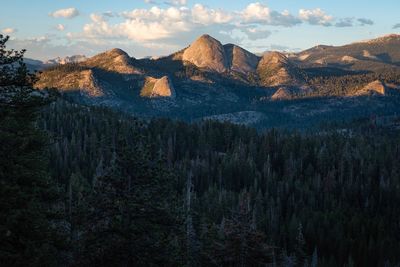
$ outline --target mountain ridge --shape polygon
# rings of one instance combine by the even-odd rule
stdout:
[[[348,97],[383,96],[372,101],[396,101],[400,86],[400,66],[396,65],[397,52],[393,48],[396,44],[396,38],[388,42],[384,41],[382,47],[374,43],[351,44],[339,47],[319,46],[294,54],[284,54],[276,51],[265,53],[260,57],[234,44],[224,44],[209,35],[202,35],[189,46],[165,57],[149,59],[137,59],[118,48],[109,50],[77,63],[52,66],[42,72],[36,85],[39,89],[53,87],[57,88],[63,93],[74,95],[74,99],[95,105],[106,105],[137,114],[143,114],[147,116],[164,116],[198,118],[217,118],[213,115],[226,114],[222,117],[232,118],[228,114],[232,113],[242,118],[247,117],[238,114],[252,114],[266,109],[273,102],[280,102],[311,99],[315,101],[321,97],[342,97],[337,101],[349,104],[352,100],[347,100]],[[376,83],[371,85],[376,80],[382,81],[384,87],[388,84],[394,84],[382,93],[382,87]],[[269,119],[267,115],[254,117],[264,121]],[[336,105],[329,109],[321,107],[322,112],[337,109]],[[315,116],[320,112],[312,112],[309,116]]]

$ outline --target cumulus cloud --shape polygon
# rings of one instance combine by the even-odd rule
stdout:
[[[200,4],[195,4],[192,9],[185,7],[177,7],[173,6],[166,8],[162,8],[154,6],[149,9],[136,9],[119,14],[125,19],[123,22],[112,24],[105,19],[104,15],[90,14],[91,23],[86,24],[83,29],[84,35],[94,38],[108,38],[115,37],[126,38],[140,42],[153,41],[173,37],[180,33],[195,31],[196,29],[213,25],[222,25],[232,22],[232,15],[219,10],[214,10]]]
[[[310,9],[300,9],[298,15],[292,15],[289,11],[285,10],[280,12],[270,9],[267,5],[257,2],[248,4],[244,9],[237,11],[228,11],[220,9],[214,9],[202,4],[195,4],[191,7],[186,6],[187,0],[167,0],[172,5],[164,7],[158,6],[153,6],[149,8],[139,8],[117,14],[111,12],[107,12],[100,14],[90,14],[91,22],[84,25],[82,34],[73,34],[72,36],[83,38],[83,35],[93,39],[127,38],[139,42],[146,42],[165,39],[171,39],[191,33],[215,31],[220,33],[224,32],[225,34],[235,28],[245,34],[248,39],[253,40],[266,38],[271,34],[271,30],[262,27],[274,26],[291,27],[304,23],[312,25],[346,27],[354,26],[355,18],[348,18],[336,19],[320,8]],[[372,21],[364,18],[361,18],[357,20],[360,25],[371,25]],[[110,23],[107,18],[119,15],[124,20]],[[149,3],[153,0],[146,0],[145,2]]]
[[[18,31],[16,30],[18,29],[12,28],[5,28],[1,31],[5,34],[12,34]]]
[[[49,14],[51,17],[58,18],[66,18],[70,19],[75,17],[79,15],[79,11],[75,8],[71,7],[71,8],[62,9],[54,11]]]
[[[268,25],[281,26],[290,27],[301,23],[301,20],[292,15],[287,11],[279,12],[271,10],[269,7],[258,2],[254,3],[251,3],[240,13],[244,23],[256,23]]]
[[[185,44],[189,44],[199,35],[207,33],[224,42],[232,42],[240,44],[255,43],[251,42],[268,38],[272,33],[275,26],[284,27],[293,27],[297,25],[306,24],[327,27],[325,26],[348,27],[358,25],[372,25],[374,21],[364,18],[336,18],[319,8],[311,9],[301,9],[296,13],[291,14],[288,10],[281,11],[273,10],[265,4],[260,2],[250,3],[241,10],[229,11],[222,9],[215,9],[202,4],[187,5],[188,0],[144,0],[144,2],[152,5],[145,8],[138,8],[118,13],[110,11],[90,14],[90,21],[85,24],[80,32],[70,32],[63,37],[68,43],[73,44],[91,45],[90,47],[102,48],[121,47],[135,47],[135,55],[140,51],[153,55],[155,51],[161,53],[171,48],[170,52],[180,48]],[[54,17],[72,18],[80,13],[74,8],[69,8],[50,13]],[[56,39],[55,44],[60,43]]]
[[[63,24],[59,24],[56,26],[56,30],[60,31],[64,31],[65,30],[65,26]]]
[[[299,10],[299,18],[304,21],[310,23],[308,24],[314,25],[331,26],[334,19],[334,17],[330,15],[327,15],[322,9],[318,8],[310,10],[302,9]]]
[[[211,9],[201,4],[195,4],[191,12],[193,22],[198,23],[205,25],[216,24],[222,24],[230,22],[233,18],[233,16],[227,12],[221,10],[217,10]]]
[[[393,28],[394,29],[399,29],[400,27],[400,23],[398,23],[394,25]]]

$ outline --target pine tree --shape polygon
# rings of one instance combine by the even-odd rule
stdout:
[[[32,88],[33,75],[29,73],[22,61],[24,51],[6,50],[6,44],[8,37],[0,36],[0,237],[0,263],[5,266],[54,266],[57,261],[57,243],[56,220],[54,207],[58,204],[58,192],[47,171],[46,136],[35,126],[38,109],[47,101],[42,94]]]

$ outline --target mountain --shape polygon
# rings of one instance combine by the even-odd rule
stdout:
[[[196,67],[218,72],[219,73],[223,73],[229,71],[239,72],[244,74],[252,72],[255,72],[259,59],[259,57],[244,49],[234,44],[230,44],[222,45],[219,41],[208,35],[203,35],[183,51],[182,58],[183,61],[195,65]]]
[[[74,55],[61,58],[63,57],[59,57],[52,59],[48,60],[42,63],[45,65],[53,65],[62,64],[60,65],[71,63],[78,63],[86,60],[87,58],[86,56],[82,55]]]
[[[55,87],[74,100],[94,105],[104,105],[142,116],[164,116],[189,120],[195,120],[205,118],[220,118],[235,122],[247,120],[256,125],[278,125],[302,121],[302,126],[327,118],[340,118],[395,111],[399,110],[400,67],[395,46],[399,41],[397,36],[390,36],[340,47],[318,46],[299,53],[284,54],[279,52],[266,52],[260,57],[234,44],[223,44],[209,35],[202,35],[189,46],[167,57],[139,59],[132,57],[122,50],[116,48],[75,63],[57,64],[46,69],[40,74],[36,87],[41,88]],[[363,98],[370,96],[384,95],[389,97],[381,98]]]
[[[394,68],[400,66],[400,35],[392,34],[374,39],[354,43],[342,46],[318,46],[301,52],[293,56],[292,59],[297,61],[297,63],[303,66],[314,66],[318,67],[325,66],[331,66],[354,70],[365,70],[374,71],[385,68]]]
[[[228,64],[223,45],[219,41],[208,35],[203,35],[185,49],[182,56],[182,60],[190,63],[200,68],[203,68],[221,73],[227,71],[228,67]]]
[[[87,60],[87,57],[83,55],[72,55],[74,56],[60,57],[59,57],[45,61],[43,61],[35,59],[28,58],[24,58],[24,62],[27,66],[28,69],[32,71],[40,71],[46,68],[57,65],[62,65],[74,63],[79,63],[84,61]]]
[[[134,66],[135,62],[135,58],[131,58],[126,52],[120,49],[115,48],[115,49],[110,50],[90,58],[82,62],[82,65],[91,68],[96,68],[111,72],[122,74],[140,74],[142,73],[139,69]]]

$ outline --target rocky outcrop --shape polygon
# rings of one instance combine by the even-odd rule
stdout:
[[[265,86],[271,87],[288,85],[293,86],[301,86],[304,82],[304,81],[299,69],[291,62],[290,62],[286,56],[281,53],[277,52],[272,52],[264,54],[257,67],[257,71],[262,85]]]
[[[243,74],[255,72],[259,61],[259,58],[255,55],[248,51],[238,46],[231,44],[226,44],[228,45],[224,45],[225,53],[227,58],[228,64],[229,69],[233,71],[243,73]]]
[[[377,96],[382,96],[386,95],[387,86],[381,81],[377,80],[375,81],[370,83],[361,89],[356,91],[353,95],[354,96],[372,96],[370,95]]]
[[[167,76],[165,76],[159,79],[151,77],[146,77],[145,80],[143,87],[140,94],[142,97],[157,98],[164,98],[166,97],[171,98],[175,98],[176,94],[173,86],[170,80]]]
[[[293,97],[291,92],[288,88],[282,87],[281,87],[271,96],[271,100],[288,100],[292,98]]]
[[[85,93],[90,96],[95,97],[103,96],[104,92],[98,80],[95,76],[93,71],[89,69],[87,70],[78,70],[67,72],[60,72],[56,69],[45,72],[41,74],[39,80],[34,86],[39,89],[50,88],[56,88],[61,90],[64,92],[81,91]]]

